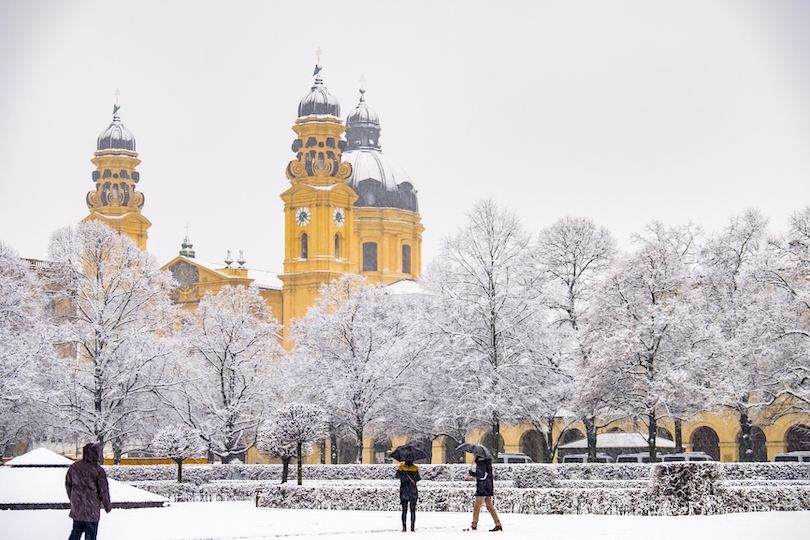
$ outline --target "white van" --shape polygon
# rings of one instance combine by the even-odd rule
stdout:
[[[603,453],[597,453],[595,461],[589,461],[589,454],[585,453],[586,454],[569,454],[563,457],[562,462],[563,463],[614,463],[613,459],[608,455]]]
[[[521,464],[534,463],[534,462],[530,457],[525,454],[521,453],[499,453],[495,463]]]
[[[663,456],[662,462],[697,462],[714,461],[712,457],[704,452],[687,452],[683,453],[669,454]]]
[[[774,462],[810,462],[810,451],[795,451],[787,453],[776,453],[774,456]]]
[[[643,453],[622,454],[617,457],[616,463],[649,463],[649,452],[641,452]],[[662,455],[659,451],[656,455],[656,461],[662,461]]]

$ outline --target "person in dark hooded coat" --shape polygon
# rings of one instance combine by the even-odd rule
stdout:
[[[402,518],[403,532],[406,532],[406,520],[408,507],[410,506],[411,518],[411,531],[415,531],[415,517],[416,505],[418,498],[417,482],[420,480],[419,469],[413,462],[407,461],[399,465],[395,476],[400,479],[400,497],[402,508]]]
[[[74,520],[73,527],[69,540],[79,540],[83,532],[86,540],[96,540],[98,525],[100,518],[100,506],[104,507],[106,513],[111,512],[111,506],[108,483],[106,473],[99,463],[101,448],[98,443],[91,443],[84,446],[82,460],[72,464],[67,471],[65,484],[70,503],[70,517]]]
[[[480,456],[475,456],[476,470],[468,473],[476,479],[476,489],[471,530],[477,530],[479,515],[482,504],[485,504],[494,521],[495,526],[491,531],[502,531],[502,526],[492,500],[494,493],[494,483],[491,460]]]

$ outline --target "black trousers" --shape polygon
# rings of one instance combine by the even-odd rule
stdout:
[[[401,500],[402,510],[402,521],[403,527],[406,527],[406,518],[407,514],[408,506],[410,506],[411,518],[411,527],[414,527],[415,523],[416,499],[408,501],[409,500]]]
[[[78,521],[74,520],[73,524],[73,528],[70,535],[69,540],[80,540],[82,533],[85,535],[85,540],[96,540],[99,521],[93,522]]]

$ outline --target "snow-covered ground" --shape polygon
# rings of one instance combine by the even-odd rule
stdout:
[[[280,537],[319,538],[332,535],[354,539],[380,539],[402,535],[399,512],[380,512],[258,509],[250,502],[214,502],[210,503],[177,503],[165,508],[115,509],[109,514],[102,513],[98,540],[257,540]],[[810,511],[800,512],[771,512],[709,516],[663,517],[602,516],[598,515],[527,515],[501,514],[504,531],[498,535],[512,539],[575,540],[583,539],[650,540],[720,540],[730,538],[793,538],[810,529]],[[0,540],[35,540],[67,538],[72,524],[67,510],[0,510]],[[487,535],[493,521],[483,509],[478,531],[466,532],[472,513],[418,513],[415,534],[426,540],[468,539],[474,535]]]

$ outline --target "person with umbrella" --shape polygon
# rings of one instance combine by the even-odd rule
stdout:
[[[494,493],[494,485],[492,471],[492,460],[494,457],[489,449],[480,444],[470,443],[463,443],[457,447],[457,449],[474,454],[475,458],[476,469],[469,471],[469,474],[476,479],[476,486],[475,499],[473,509],[473,518],[471,526],[471,530],[477,530],[479,515],[482,504],[485,504],[487,509],[494,520],[495,526],[491,531],[503,531],[502,526],[492,500]]]
[[[413,445],[405,445],[399,447],[391,453],[391,457],[401,462],[396,472],[396,478],[400,478],[400,498],[402,509],[402,531],[406,533],[407,527],[406,522],[408,506],[410,507],[411,519],[411,531],[415,531],[415,519],[416,505],[418,498],[417,482],[420,480],[419,469],[413,462],[420,459],[425,459],[428,455],[420,448]]]

